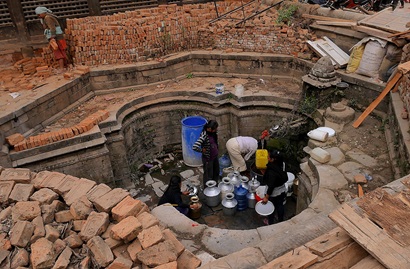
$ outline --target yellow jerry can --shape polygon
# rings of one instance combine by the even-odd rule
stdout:
[[[268,161],[268,151],[265,149],[258,149],[256,152],[255,157],[256,155],[256,160],[255,164],[257,169],[266,169]]]

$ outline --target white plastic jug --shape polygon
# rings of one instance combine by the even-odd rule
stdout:
[[[244,92],[244,86],[241,84],[236,84],[235,87],[235,94],[238,98],[239,97],[243,96]]]
[[[307,135],[312,139],[319,141],[324,142],[327,140],[329,134],[328,133],[328,132],[323,131],[316,129],[309,131]]]

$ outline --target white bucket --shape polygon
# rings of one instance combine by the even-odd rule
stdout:
[[[323,131],[316,129],[314,130],[309,131],[307,135],[312,139],[317,140],[323,142],[325,142],[327,139],[329,135],[328,132]]]
[[[244,92],[244,86],[241,84],[236,84],[235,87],[235,95],[239,97],[243,96]]]

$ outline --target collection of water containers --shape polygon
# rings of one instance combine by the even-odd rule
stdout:
[[[222,178],[222,180],[219,184],[212,180],[206,182],[206,187],[203,192],[205,197],[205,203],[211,207],[215,207],[221,203],[223,207],[223,211],[224,215],[234,215],[236,211],[242,211],[248,208],[254,208],[256,203],[255,196],[256,189],[260,186],[260,182],[255,178],[250,181],[247,176],[241,176],[238,171],[234,171]]]

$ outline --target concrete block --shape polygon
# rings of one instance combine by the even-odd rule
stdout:
[[[329,162],[331,157],[330,153],[325,150],[321,149],[323,148],[316,147],[310,152],[310,156],[317,161],[321,163],[325,163]]]

